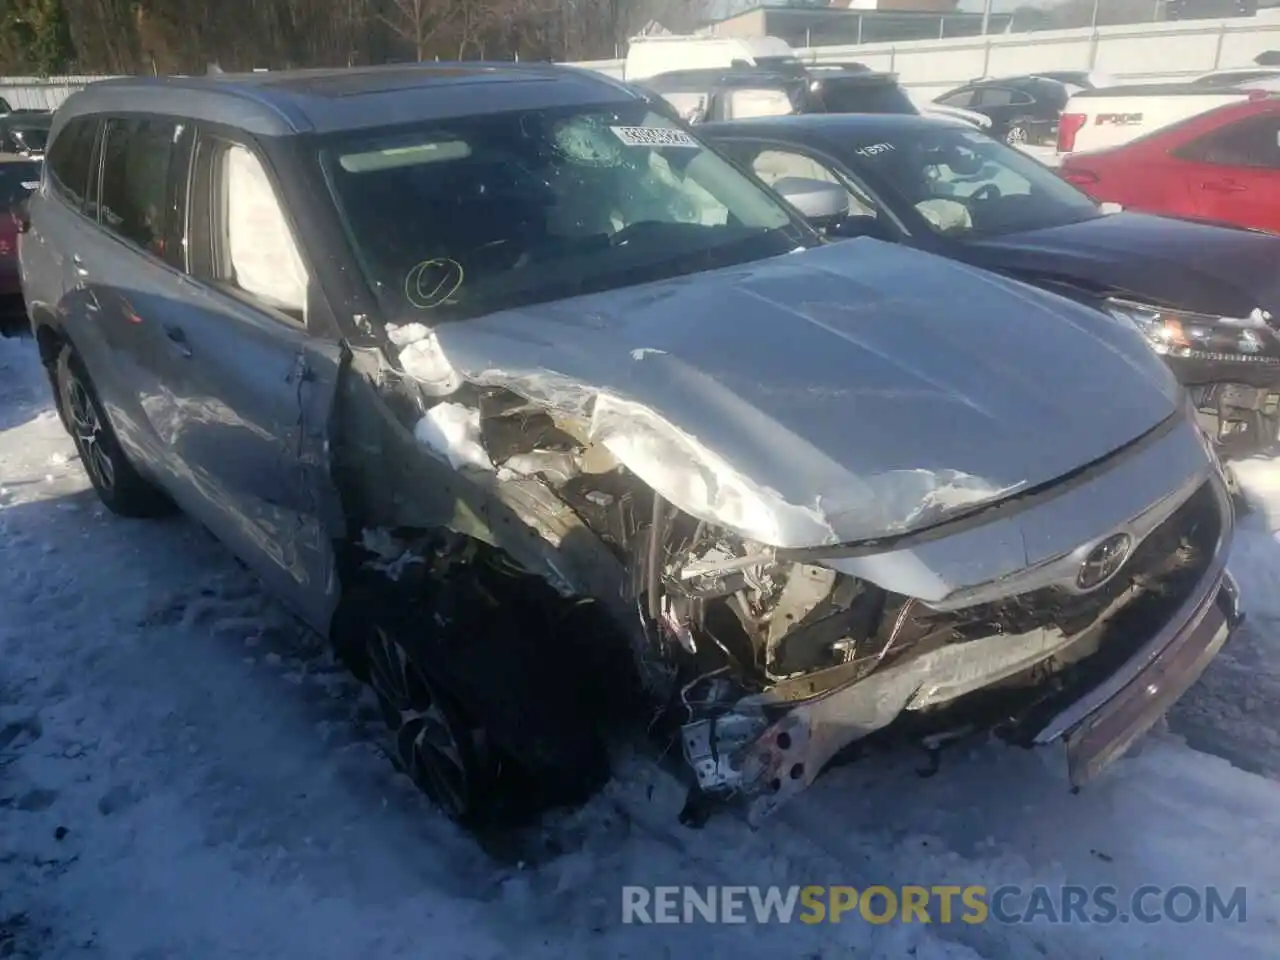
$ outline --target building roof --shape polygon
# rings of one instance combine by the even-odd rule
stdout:
[[[571,67],[542,64],[464,62],[208,75],[204,77],[122,78],[94,83],[69,97],[57,113],[55,128],[74,116],[97,112],[167,114],[235,127],[260,136],[282,136],[305,132],[326,132],[520,109],[535,109],[631,99],[638,96],[617,81],[598,73]]]

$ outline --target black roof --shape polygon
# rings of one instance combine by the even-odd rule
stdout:
[[[224,124],[271,137],[307,131],[330,131],[521,109],[533,109],[634,99],[637,95],[619,82],[599,73],[573,67],[532,63],[459,62],[234,74],[222,73],[198,77],[124,78],[95,82],[67,99],[56,115],[55,127],[80,114],[129,110],[143,110]]]

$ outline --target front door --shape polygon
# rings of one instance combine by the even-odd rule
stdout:
[[[341,344],[310,335],[306,319],[316,290],[262,161],[252,147],[193,130],[168,134],[175,144],[188,146],[170,166],[180,172],[168,195],[173,233],[154,226],[144,186],[164,178],[153,174],[134,190],[116,189],[104,163],[103,223],[124,234],[140,267],[119,275],[131,279],[114,290],[113,307],[136,374],[136,394],[159,458],[167,465],[175,497],[263,579],[267,586],[318,630],[326,629],[336,590],[331,543],[340,515],[328,468],[327,430],[341,361]],[[146,173],[135,157],[118,182],[130,184],[129,172]],[[145,284],[138,279],[149,270],[157,275]]]
[[[201,133],[195,143],[186,238],[188,269],[193,282],[186,308],[165,332],[177,348],[174,381],[182,383],[185,404],[179,456],[218,504],[220,527],[214,531],[226,541],[241,544],[241,555],[318,630],[327,628],[337,590],[331,543],[340,532],[341,516],[328,465],[328,431],[343,353],[339,342],[313,335],[307,320],[321,297],[266,165],[252,145]]]
[[[1195,214],[1200,217],[1253,228],[1280,232],[1280,113],[1273,112],[1232,122],[1200,138],[1177,152],[1183,160],[1183,175]]]

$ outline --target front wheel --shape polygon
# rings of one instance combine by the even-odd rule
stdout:
[[[366,664],[369,681],[394,742],[394,759],[401,770],[453,821],[465,825],[475,825],[488,811],[492,794],[493,767],[484,731],[467,720],[459,706],[388,627],[375,622],[367,627]]]
[[[173,504],[162,491],[141,476],[127,458],[79,357],[70,347],[65,347],[57,359],[55,375],[62,413],[88,477],[103,504],[114,513],[128,517],[154,517],[172,512]]]

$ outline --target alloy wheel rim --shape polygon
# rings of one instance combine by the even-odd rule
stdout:
[[[1024,143],[1027,138],[1027,134],[1024,128],[1018,126],[1009,130],[1006,137],[1007,142],[1011,144],[1017,144]]]
[[[74,436],[87,469],[102,488],[109,491],[114,488],[115,476],[114,465],[103,445],[103,425],[96,406],[80,379],[72,377],[69,382],[67,391],[69,411],[72,422]]]
[[[471,776],[458,739],[455,726],[432,687],[401,645],[380,626],[374,624],[369,649],[370,681],[394,738],[396,753],[406,772],[453,820],[463,816],[470,806]]]

